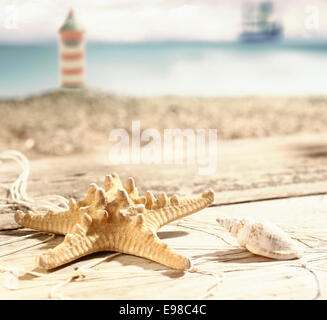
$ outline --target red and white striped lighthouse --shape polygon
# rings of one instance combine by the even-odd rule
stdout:
[[[84,34],[84,30],[79,27],[77,23],[72,9],[71,9],[63,25],[59,30],[60,38],[59,45],[61,85],[63,87],[71,88],[84,86],[85,76],[85,55]]]

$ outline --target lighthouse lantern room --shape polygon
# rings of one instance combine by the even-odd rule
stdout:
[[[65,88],[76,88],[84,86],[85,76],[85,53],[84,34],[84,30],[80,28],[76,21],[73,10],[71,9],[68,14],[67,18],[62,26],[59,30],[60,39],[59,42],[59,59],[61,82],[61,86]]]

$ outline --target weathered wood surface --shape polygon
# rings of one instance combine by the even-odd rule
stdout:
[[[135,177],[138,188],[142,193],[148,190],[165,191],[169,194],[197,194],[211,186],[216,192],[215,204],[220,206],[209,208],[183,220],[168,225],[159,232],[159,236],[177,250],[190,257],[196,266],[209,274],[176,272],[156,263],[133,256],[120,255],[93,268],[86,273],[83,281],[79,279],[59,288],[54,296],[62,295],[69,298],[106,299],[196,299],[200,298],[221,299],[301,299],[326,298],[327,282],[326,272],[327,268],[327,202],[326,198],[327,190],[327,135],[300,136],[221,142],[217,174],[210,176],[198,176],[196,166],[134,165],[108,166],[106,149],[93,154],[35,159],[31,160],[31,172],[28,184],[28,193],[31,197],[53,194],[80,199],[85,193],[89,183],[94,182],[102,185],[105,174],[116,170],[124,180],[129,176]],[[265,217],[280,225],[294,237],[307,245],[307,252],[303,260],[279,262],[253,255],[238,246],[235,240],[215,222],[215,216],[220,215]],[[101,253],[85,257],[76,262],[40,276],[24,275],[19,282],[19,290],[9,290],[3,286],[7,273],[0,273],[0,298],[19,299],[47,299],[52,288],[72,274],[74,267],[84,265],[106,255]],[[43,272],[34,268],[34,256],[59,243],[64,238],[58,235],[54,240],[2,257],[3,253],[30,244],[35,244],[47,237],[38,235],[33,238],[0,246],[0,267],[16,267],[20,270]],[[8,185],[16,179],[19,169],[13,162],[5,162],[0,167],[0,183]],[[16,228],[11,207],[0,212],[0,230]],[[0,231],[0,244],[9,239],[17,239],[22,235],[33,233],[30,229]],[[248,201],[300,196],[320,193],[320,196],[242,203]],[[218,279],[222,282],[213,288]],[[0,197],[4,197],[7,193],[3,192]]]
[[[194,273],[174,271],[164,266],[142,258],[122,254],[100,264],[85,272],[85,278],[65,284],[54,292],[53,298],[96,299],[272,299],[327,299],[327,218],[327,199],[319,196],[288,199],[257,202],[249,204],[234,205],[209,208],[192,216],[164,227],[158,234],[166,242],[180,252],[190,257],[193,263],[201,273]],[[277,261],[253,255],[240,247],[232,236],[215,222],[217,215],[264,217],[278,224],[294,238],[306,245],[306,254],[302,260]],[[62,236],[57,236],[54,240],[0,258],[0,267],[15,267],[21,270],[31,270],[42,273],[43,276],[24,275],[19,279],[19,289],[9,290],[4,287],[5,276],[9,273],[0,273],[0,298],[13,299],[47,299],[53,287],[69,278],[73,274],[75,266],[81,267],[104,256],[109,253],[93,254],[54,271],[45,272],[34,267],[34,257],[64,240]],[[45,239],[47,235],[39,235],[30,239],[1,246],[1,254],[24,245],[33,244]],[[26,229],[1,232],[0,243],[33,232]]]
[[[55,194],[80,199],[85,193],[89,183],[94,182],[103,185],[104,175],[116,171],[124,179],[132,175],[135,179],[138,189],[142,192],[149,190],[156,192],[166,191],[169,195],[176,193],[181,195],[192,194],[198,194],[211,187],[216,193],[215,204],[227,204],[258,200],[327,193],[327,133],[318,135],[300,135],[272,138],[226,141],[220,143],[217,171],[215,175],[205,176],[198,175],[198,167],[194,165],[148,165],[144,164],[132,165],[108,165],[107,150],[100,149],[98,153],[77,155],[64,157],[47,157],[31,160],[31,172],[28,183],[28,195],[33,196]],[[0,167],[0,183],[11,183],[16,179],[20,169],[11,162],[5,162]],[[2,210],[2,214],[9,213],[6,217],[2,217],[0,228],[15,225],[10,211]],[[5,192],[0,189],[0,197],[5,197]]]

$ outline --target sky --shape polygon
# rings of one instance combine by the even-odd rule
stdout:
[[[187,41],[197,40],[204,41],[223,41],[236,39],[241,29],[241,7],[245,0],[105,0],[0,0],[0,42],[35,42],[53,40],[57,39],[57,32],[64,20],[70,7],[74,9],[77,19],[86,31],[87,39],[93,41],[122,42],[180,40]],[[274,0],[276,17],[283,25],[285,38],[299,38],[308,39],[327,38],[327,0]]]

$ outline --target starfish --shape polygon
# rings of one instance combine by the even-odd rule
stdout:
[[[52,233],[65,235],[64,241],[57,246],[36,257],[35,261],[37,266],[44,269],[52,269],[92,253],[102,251],[114,251],[146,258],[178,270],[185,270],[191,268],[191,263],[188,258],[180,254],[170,247],[157,236],[157,231],[163,226],[171,222],[196,212],[206,207],[214,201],[214,192],[210,189],[199,197],[187,198],[180,198],[175,195],[169,198],[165,193],[161,193],[157,199],[152,192],[147,191],[145,196],[140,196],[133,180],[130,176],[123,186],[118,174],[114,173],[105,177],[104,189],[93,183],[89,185],[87,194],[83,200],[77,202],[73,199],[69,199],[69,209],[56,212],[48,211],[47,214],[17,211],[15,215],[16,222],[25,227]]]

